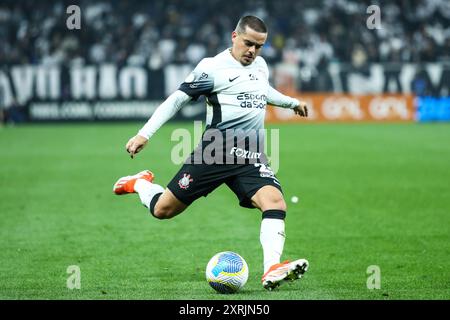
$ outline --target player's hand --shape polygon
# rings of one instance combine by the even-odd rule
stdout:
[[[307,103],[303,101],[299,101],[299,105],[293,108],[294,112],[302,117],[307,117],[308,115]]]
[[[139,135],[137,135],[133,137],[127,142],[126,147],[127,152],[130,154],[131,158],[134,158],[134,155],[138,153],[144,148],[148,141],[149,140],[144,137]]]

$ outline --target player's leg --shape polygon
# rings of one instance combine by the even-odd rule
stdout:
[[[143,205],[149,209],[153,216],[159,219],[169,219],[182,212],[187,206],[175,197],[170,190],[166,189],[166,190],[161,186],[153,182],[154,178],[154,174],[150,170],[145,170],[135,175],[122,177],[116,182],[113,188],[114,193],[118,195],[133,193],[138,193],[138,194]]]
[[[265,164],[258,163],[253,165],[242,166],[237,170],[235,178],[227,184],[239,198],[241,206],[251,208],[257,208],[261,210],[262,216],[260,240],[263,250],[263,256],[264,272],[262,280],[264,288],[271,290],[277,287],[283,280],[294,280],[299,278],[308,269],[308,262],[304,259],[299,259],[292,262],[287,261],[280,263],[285,241],[285,229],[286,205],[280,184],[270,167]]]
[[[273,265],[279,263],[281,255],[283,251],[285,239],[285,228],[284,219],[286,215],[286,205],[278,181],[268,167],[264,165],[264,170],[269,170],[266,175],[262,175],[261,169],[261,165],[248,165],[239,169],[235,179],[227,183],[231,190],[236,194],[239,199],[241,206],[249,208],[257,208],[261,210],[262,216],[260,240],[263,250],[263,256],[264,274]]]
[[[161,195],[158,199],[154,206],[150,209],[153,215],[154,216],[159,219],[169,219],[174,217],[184,211],[188,206],[176,198],[172,192],[167,188]]]
[[[258,190],[251,199],[251,202],[253,206],[261,210],[262,214],[260,237],[260,241],[263,249],[264,263],[264,274],[268,271],[271,266],[280,263],[281,256],[283,252],[285,240],[285,220],[287,207],[282,194],[280,190],[270,185],[265,185]]]
[[[307,270],[309,265],[307,260],[303,259],[299,259],[291,262],[287,261],[280,263],[285,241],[285,220],[287,207],[281,192],[277,187],[270,185],[265,185],[258,190],[253,196],[251,200],[253,206],[260,209],[262,213],[262,217],[260,237],[260,241],[263,249],[264,263],[264,274],[262,278],[263,285],[266,289],[271,290],[279,286],[282,281],[299,279]]]
[[[252,196],[251,201],[253,206],[259,209],[263,212],[269,210],[278,210],[286,212],[287,206],[282,193],[279,189],[271,185],[265,185],[256,191],[256,193]]]
[[[218,166],[198,164],[194,165],[190,164],[184,164],[169,183],[166,189],[159,185],[153,182],[154,176],[149,170],[143,171],[133,176],[128,176],[120,178],[114,186],[114,192],[119,195],[129,193],[138,193],[142,203],[149,209],[153,216],[159,219],[169,219],[174,217],[185,210],[190,204],[200,197],[205,196],[211,192],[221,184],[227,178],[228,172],[224,166]]]
[[[166,188],[165,190],[160,186],[144,179],[138,179],[135,185],[135,189],[137,193],[138,193],[142,203],[149,209],[151,214],[156,218],[161,219],[170,219],[184,211],[187,207],[187,205],[178,200],[169,189]]]

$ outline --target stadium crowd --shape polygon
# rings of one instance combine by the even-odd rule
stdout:
[[[42,64],[99,63],[110,62],[118,64],[145,65],[152,69],[157,69],[168,63],[196,63],[205,56],[215,55],[230,44],[230,32],[241,15],[247,13],[256,14],[265,20],[269,27],[269,38],[263,54],[270,64],[288,60],[300,64],[318,67],[332,61],[347,62],[357,67],[368,62],[425,62],[450,60],[450,3],[445,0],[356,1],[348,0],[285,0],[281,1],[259,0],[237,1],[205,0],[189,0],[115,1],[111,0],[65,1],[2,0],[0,4],[0,67],[16,64]],[[81,30],[69,30],[65,24],[69,15],[65,8],[74,3],[81,8]],[[367,6],[377,4],[381,10],[381,28],[370,30],[366,24],[368,17]]]

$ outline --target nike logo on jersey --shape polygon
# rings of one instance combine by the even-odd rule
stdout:
[[[229,78],[229,82],[232,82],[241,76],[238,76],[234,78]]]

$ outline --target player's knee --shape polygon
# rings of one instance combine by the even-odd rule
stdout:
[[[270,204],[271,208],[269,209],[281,210],[286,212],[287,211],[287,207],[286,203],[282,197],[276,199]]]
[[[276,197],[278,198],[271,199],[268,201],[264,201],[262,204],[261,209],[262,211],[271,210],[280,210],[285,212],[287,211],[287,207],[286,203],[282,197]]]
[[[160,205],[156,204],[152,213],[155,218],[160,219],[169,219],[175,216],[176,214],[172,208],[168,206]]]
[[[264,209],[267,210],[280,210],[286,212],[287,210],[286,202],[285,202],[283,198],[280,197],[280,198],[271,199],[268,203],[265,203]]]

